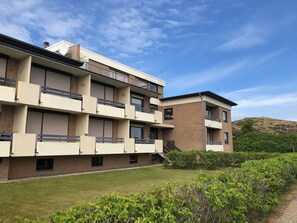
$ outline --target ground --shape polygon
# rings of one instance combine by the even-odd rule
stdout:
[[[52,213],[59,210],[65,210],[78,203],[87,201],[89,202],[93,201],[99,196],[116,192],[122,193],[137,192],[156,186],[162,185],[167,181],[173,181],[194,178],[197,174],[197,170],[184,170],[166,169],[161,166],[150,167],[130,170],[121,170],[109,172],[100,172],[89,174],[49,178],[35,179],[4,183],[0,184],[0,220],[12,220],[16,217],[22,218],[27,217],[31,219],[39,218],[46,221]]]

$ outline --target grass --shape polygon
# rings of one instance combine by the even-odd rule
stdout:
[[[152,187],[162,185],[166,182],[171,181],[191,179],[196,176],[198,170],[186,170],[166,169],[161,166],[154,167],[107,172],[51,178],[36,179],[14,182],[0,184],[0,220],[13,220],[18,217],[21,218],[27,217],[31,219],[38,218],[47,221],[52,213],[59,210],[65,210],[74,205],[81,202],[89,202],[94,201],[97,197],[114,192],[125,193],[142,191]]]

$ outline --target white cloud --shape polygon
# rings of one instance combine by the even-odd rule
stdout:
[[[243,49],[252,47],[265,43],[267,34],[263,29],[263,28],[252,24],[248,24],[243,27],[237,30],[230,36],[228,41],[219,46],[218,49],[223,50],[228,50]]]

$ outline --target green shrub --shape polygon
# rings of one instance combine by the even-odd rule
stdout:
[[[278,134],[266,132],[249,132],[245,134],[244,134],[234,137],[233,143],[234,151],[239,152],[239,151],[246,152],[275,152],[284,153],[293,152],[294,147],[296,152],[297,150],[297,134]]]
[[[164,187],[137,194],[122,195],[116,194],[109,195],[99,198],[95,203],[81,204],[76,206],[65,212],[58,212],[51,216],[51,222],[145,222],[165,222],[202,222],[225,223],[234,222],[238,223],[251,222],[264,216],[270,211],[272,207],[278,203],[280,194],[296,181],[297,173],[297,154],[288,154],[264,160],[253,160],[244,162],[240,168],[231,169],[227,172],[218,172],[214,175],[207,175],[199,173],[196,179],[187,182],[173,183],[169,183]],[[246,157],[240,157],[241,162]],[[230,160],[230,156],[227,156],[226,160]],[[185,160],[191,159],[187,156]]]
[[[225,167],[238,166],[242,163],[248,160],[254,160],[265,159],[275,157],[279,155],[278,153],[267,153],[263,152],[255,153],[240,152],[232,153],[219,152],[207,151],[198,151],[182,152],[172,151],[166,154],[168,160],[165,164],[166,167],[170,167],[178,169],[195,169],[199,168],[216,169],[219,167]]]

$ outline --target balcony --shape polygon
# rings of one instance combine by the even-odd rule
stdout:
[[[13,135],[12,133],[0,133],[0,157],[9,157],[10,155],[10,151]]]
[[[82,104],[82,95],[57,89],[42,86],[41,88],[40,105],[41,107],[52,108],[65,111],[69,111],[73,112],[73,111],[77,112],[81,112]]]
[[[220,152],[224,151],[224,146],[223,148],[222,142],[218,141],[208,141],[206,147],[206,151],[222,151]]]
[[[135,153],[150,153],[163,152],[163,142],[162,140],[148,139],[135,139]]]
[[[135,120],[137,120],[150,123],[162,123],[162,112],[150,109],[148,109],[141,107],[135,106]]]
[[[12,140],[12,145],[11,156],[14,157],[20,157],[35,156],[36,138],[36,134],[27,134],[17,133],[13,133]]]
[[[15,100],[16,92],[15,85],[16,87],[16,82],[17,81],[6,78],[4,78],[0,77],[0,101],[7,102],[14,102]]]
[[[220,119],[212,117],[206,116],[205,121],[205,126],[211,128],[218,129],[222,129],[222,124],[220,120]]]
[[[100,137],[96,137],[96,148],[95,153],[98,154],[124,154],[125,152],[125,147],[124,138],[116,138]]]
[[[97,114],[108,117],[117,118],[125,118],[125,104],[111,101],[97,98]]]
[[[36,155],[39,156],[48,156],[69,155],[79,155],[80,153],[79,149],[80,144],[80,140],[79,136],[54,135],[37,134],[37,138]]]
[[[144,80],[136,80],[128,77],[128,75],[116,71],[104,69],[100,67],[89,63],[85,63],[85,68],[88,70],[101,75],[106,76],[113,79],[121,81],[125,83],[128,83],[134,86],[136,86],[150,91],[156,93],[157,91],[157,85],[156,85]]]

